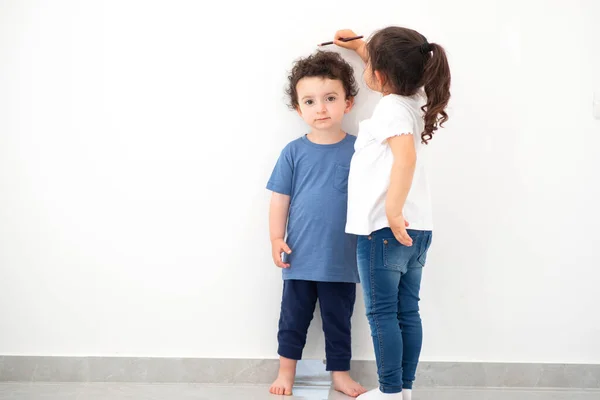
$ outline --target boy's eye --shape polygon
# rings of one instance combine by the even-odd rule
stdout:
[[[327,98],[327,102],[328,101],[332,102],[336,100],[336,97],[335,96],[331,96]]]
[[[304,104],[307,105],[311,105],[315,102],[312,100],[306,100]]]

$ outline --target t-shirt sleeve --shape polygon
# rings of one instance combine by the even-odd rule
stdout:
[[[267,189],[285,195],[291,195],[293,174],[293,165],[290,146],[286,146],[282,151],[276,164],[273,170],[270,178],[267,184]]]
[[[404,106],[397,104],[388,104],[375,112],[373,117],[374,123],[373,130],[373,134],[376,140],[381,143],[392,137],[407,134],[416,134],[413,131],[415,126],[413,114]]]

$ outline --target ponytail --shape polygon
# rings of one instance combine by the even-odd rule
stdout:
[[[436,130],[440,127],[448,120],[448,116],[445,110],[450,98],[450,89],[451,77],[450,70],[445,51],[441,46],[435,43],[424,43],[429,46],[426,50],[431,50],[431,55],[425,65],[423,77],[423,85],[427,98],[427,103],[422,108],[424,115],[425,128],[421,136],[422,143],[427,144],[432,138]]]

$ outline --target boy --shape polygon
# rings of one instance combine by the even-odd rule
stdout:
[[[280,364],[278,377],[270,388],[272,394],[291,395],[295,376],[297,360],[301,359],[307,332],[318,299],[320,304],[326,343],[327,370],[332,372],[334,389],[353,397],[365,393],[365,389],[350,377],[351,341],[351,320],[356,294],[356,284],[359,280],[356,263],[356,237],[345,233],[348,177],[350,163],[354,150],[355,138],[341,130],[343,116],[351,110],[357,90],[352,67],[335,52],[318,52],[296,62],[289,77],[288,93],[291,105],[311,128],[311,132],[291,142],[282,151],[267,186],[272,192],[269,221],[273,260],[278,267],[282,268],[284,283],[278,336]]]

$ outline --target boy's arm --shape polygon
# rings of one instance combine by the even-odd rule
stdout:
[[[281,255],[282,251],[290,255],[291,250],[285,242],[285,235],[289,210],[290,200],[290,196],[274,192],[273,192],[270,205],[269,214],[269,222],[270,238],[272,246],[272,253],[274,264],[281,268],[288,268],[290,264],[283,263]]]
[[[405,202],[411,187],[416,163],[416,154],[414,146],[414,139],[412,134],[405,134],[387,139],[393,154],[394,160],[390,177],[390,183],[386,198],[386,214],[391,228],[397,240],[402,244],[406,246],[412,246],[412,240],[406,231],[406,225],[403,214],[403,210]]]

